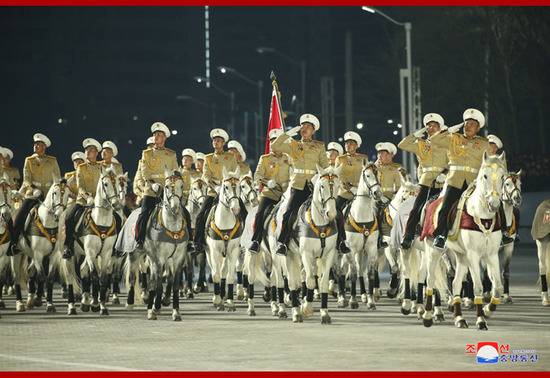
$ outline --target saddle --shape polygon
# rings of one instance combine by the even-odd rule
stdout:
[[[449,234],[448,238],[452,240],[457,240],[459,229],[473,230],[471,231],[483,232],[482,228],[489,230],[496,231],[501,229],[501,220],[498,212],[493,219],[480,219],[479,223],[467,212],[466,201],[476,187],[470,186],[457,202],[452,204],[447,220],[447,225],[449,230]],[[424,240],[426,237],[433,238],[436,227],[437,227],[439,211],[442,205],[443,197],[432,200],[426,203],[425,215],[420,240]]]

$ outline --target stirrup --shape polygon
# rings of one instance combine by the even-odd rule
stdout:
[[[346,254],[350,252],[351,251],[345,240],[340,242],[338,247],[339,251],[343,254]]]
[[[442,235],[439,235],[435,237],[433,243],[433,247],[437,249],[442,250],[445,248],[446,241],[446,237]]]
[[[254,253],[258,253],[260,248],[260,243],[258,241],[254,240],[251,243],[250,248],[249,246],[249,251]]]
[[[71,258],[74,254],[71,248],[67,246],[65,246],[62,256],[62,258],[67,260]]]

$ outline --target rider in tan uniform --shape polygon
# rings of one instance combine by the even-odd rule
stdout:
[[[141,203],[144,193],[145,184],[142,176],[141,171],[142,160],[140,159],[138,162],[138,166],[134,177],[133,184],[133,191],[136,196],[136,204],[138,205]],[[153,148],[155,141],[153,135],[147,139],[147,149]]]
[[[423,120],[424,128],[418,130],[406,137],[399,143],[398,147],[403,150],[411,152],[416,154],[419,164],[419,168],[420,174],[419,179],[420,189],[408,218],[404,238],[401,245],[404,249],[409,249],[415,236],[416,228],[420,220],[421,211],[428,198],[439,193],[441,189],[436,187],[436,178],[448,168],[448,161],[446,144],[445,140],[447,135],[446,128],[443,117],[436,113],[430,113],[425,115]],[[427,131],[427,138],[423,137]]]
[[[327,157],[331,166],[335,167],[337,163],[337,158],[345,153],[340,143],[334,142],[329,142],[327,146]]]
[[[25,197],[14,220],[13,225],[12,239],[8,250],[8,254],[16,254],[15,249],[17,242],[25,224],[27,217],[31,209],[39,203],[40,199],[43,199],[53,184],[55,180],[59,180],[61,176],[59,166],[56,158],[45,154],[47,148],[51,146],[51,142],[49,138],[42,134],[38,133],[33,135],[33,147],[34,153],[25,159],[23,171],[23,182],[19,191]]]
[[[21,183],[21,178],[18,168],[11,165],[11,161],[13,158],[13,153],[11,149],[3,147],[3,160],[0,164],[0,172],[7,175],[9,184],[12,188],[16,188],[20,187]]]
[[[206,218],[217,197],[217,191],[223,180],[223,169],[225,168],[228,172],[232,172],[236,170],[238,165],[234,155],[230,152],[224,151],[224,145],[229,141],[229,136],[225,130],[221,129],[213,129],[210,133],[214,152],[206,155],[203,171],[203,180],[209,187],[206,198],[197,217],[195,224],[195,232],[194,239],[196,251],[201,253],[204,249],[205,239],[205,226]]]
[[[434,237],[433,246],[438,249],[444,249],[448,233],[448,217],[453,204],[458,200],[466,189],[476,178],[481,165],[484,152],[488,150],[489,144],[488,140],[484,137],[477,135],[479,131],[485,124],[485,117],[479,110],[473,109],[467,109],[463,115],[463,119],[464,123],[451,127],[445,139],[449,160],[449,173],[446,179],[447,189],[438,216],[437,226],[434,232]],[[458,131],[464,126],[464,133],[459,135]]]
[[[117,175],[123,175],[123,168],[120,162],[115,159],[118,154],[118,149],[116,145],[111,141],[105,141],[102,145],[101,155],[103,160],[99,162],[104,166],[102,167],[106,168],[111,167]]]
[[[63,257],[67,259],[74,255],[73,249],[75,229],[77,222],[82,215],[89,201],[95,197],[97,185],[101,175],[101,165],[97,160],[98,153],[101,148],[101,144],[96,140],[92,138],[85,138],[82,144],[85,152],[85,162],[77,166],[76,173],[77,196],[75,204],[67,215],[65,222],[65,234],[66,234]]]
[[[255,220],[255,227],[254,232],[249,250],[255,253],[259,252],[261,241],[263,237],[265,220],[268,215],[275,204],[279,202],[289,183],[290,177],[290,159],[287,155],[280,152],[271,151],[270,153],[262,155],[259,160],[254,177],[255,183],[260,189],[260,198]],[[272,129],[269,134],[271,144],[280,135],[283,133],[283,129]]]
[[[71,159],[73,163],[74,170],[64,174],[64,177],[67,182],[67,186],[70,191],[70,195],[69,200],[72,204],[76,199],[78,192],[78,188],[76,178],[76,171],[79,165],[85,163],[85,153],[77,151],[71,155]]]

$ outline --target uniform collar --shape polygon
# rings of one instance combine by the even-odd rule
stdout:
[[[46,154],[40,155],[36,154],[38,153],[34,153],[30,156],[38,158],[45,158],[46,156]]]
[[[214,150],[214,155],[219,156],[224,154],[226,152],[223,150],[220,152],[216,152],[218,151]]]
[[[311,142],[314,140],[312,138],[308,139],[306,139],[302,138],[301,141],[302,142]]]

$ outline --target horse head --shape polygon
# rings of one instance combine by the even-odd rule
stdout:
[[[254,186],[253,180],[251,176],[247,174],[241,178],[240,182],[241,192],[241,199],[244,204],[248,204],[253,207],[257,206],[259,201],[258,200],[258,194]]]
[[[477,187],[481,194],[481,197],[485,202],[490,212],[495,212],[499,209],[501,202],[500,200],[503,186],[503,178],[506,173],[505,162],[505,152],[498,156],[490,156],[484,151],[482,162],[476,181]]]
[[[128,172],[123,173],[125,174],[117,175],[117,176],[116,180],[118,193],[119,195],[119,201],[122,208],[126,203],[126,196],[128,188]]]
[[[204,181],[200,178],[191,180],[189,200],[197,208],[201,208],[205,199],[207,195],[208,187]]]
[[[235,172],[228,172],[224,166],[222,173],[223,177],[220,190],[219,198],[219,202],[223,205],[228,208],[232,211],[234,215],[238,215],[240,211],[240,205],[239,201],[240,195],[240,171],[238,167]]]
[[[105,168],[101,167],[101,173],[94,201],[94,205],[98,207],[105,207],[104,204],[116,210],[120,209],[123,205],[120,200],[119,193],[119,184],[117,179],[117,175],[112,167]]]
[[[366,160],[363,160],[363,167],[360,178],[358,188],[358,194],[366,195],[372,197],[376,200],[378,200],[382,197],[382,193],[380,184],[378,179],[377,168],[375,164]]]
[[[510,201],[514,207],[519,207],[522,202],[521,185],[521,181],[522,169],[515,173],[512,172],[505,176],[503,186],[503,194],[502,199],[505,201]]]
[[[53,216],[57,222],[62,214],[65,211],[69,197],[70,191],[68,187],[65,179],[61,179],[54,183],[50,188],[44,200],[43,204]]]
[[[177,170],[175,170],[169,174],[165,175],[164,194],[164,202],[166,207],[167,205],[172,214],[176,215],[180,212],[182,207],[184,204],[184,181],[181,172]]]
[[[9,182],[9,178],[7,176],[5,172],[3,177],[0,180],[0,216],[4,219],[10,215],[12,208],[12,203],[11,186]]]
[[[340,186],[339,176],[343,167],[341,166],[336,167],[330,166],[324,169],[318,166],[317,167],[318,177],[314,184],[312,205],[317,206],[322,214],[328,221],[332,221],[337,216],[336,201],[336,197],[338,189]]]

